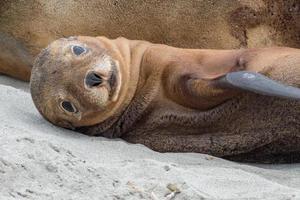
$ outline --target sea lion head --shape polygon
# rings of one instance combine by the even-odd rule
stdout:
[[[115,49],[108,48],[106,43],[95,37],[87,37],[82,36],[78,37],[72,37],[59,39],[53,42],[38,55],[33,66],[30,84],[32,98],[36,107],[43,116],[52,123],[61,127],[70,128],[95,125],[111,117],[120,110],[125,99],[129,76],[122,57]]]

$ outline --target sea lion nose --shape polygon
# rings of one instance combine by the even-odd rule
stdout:
[[[85,82],[88,87],[95,87],[100,85],[101,83],[102,85],[103,79],[100,77],[102,76],[100,76],[94,72],[89,72],[91,73],[88,73],[85,79]]]

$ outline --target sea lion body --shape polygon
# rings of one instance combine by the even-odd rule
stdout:
[[[89,135],[99,135],[112,138],[120,137],[130,142],[143,144],[155,150],[162,152],[194,152],[205,153],[221,157],[247,155],[241,157],[257,160],[275,155],[299,152],[299,102],[263,96],[243,91],[219,88],[212,84],[214,80],[230,72],[244,70],[259,72],[271,78],[293,86],[299,86],[299,78],[300,50],[289,48],[276,48],[228,50],[209,50],[183,49],[141,41],[134,41],[123,38],[112,40],[102,37],[77,37],[69,39],[62,39],[54,42],[38,56],[33,69],[31,83],[31,91],[34,102],[41,114],[52,123],[64,127],[74,129]],[[113,70],[111,66],[116,66],[115,72],[111,72],[109,80],[114,76],[119,77],[115,81],[120,88],[118,92],[110,90],[111,84],[102,79],[98,86],[89,85],[88,77],[91,71],[99,76]],[[74,55],[74,45],[80,45],[88,49],[83,55]],[[61,102],[73,107],[70,112],[66,110]],[[105,58],[110,58],[111,62],[104,67]],[[103,96],[108,97],[103,102]],[[100,97],[101,103],[97,101]]]
[[[95,36],[102,35],[112,38],[121,36],[131,39],[136,39],[159,43],[185,48],[198,48],[231,49],[243,47],[262,47],[278,45],[300,48],[300,21],[299,10],[300,4],[298,0],[257,0],[253,1],[245,0],[214,0],[206,1],[188,0],[184,1],[180,0],[133,1],[121,0],[92,0],[88,1],[82,0],[67,0],[63,1],[53,0],[29,0],[25,1],[13,0],[1,0],[0,5],[0,72],[24,80],[29,80],[31,68],[36,55],[51,42],[59,38],[75,35],[84,35]]]

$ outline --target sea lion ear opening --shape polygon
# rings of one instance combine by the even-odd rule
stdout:
[[[255,72],[245,71],[240,71],[236,72],[230,72],[219,78],[213,80],[213,84],[218,87],[226,89],[230,88],[231,89],[238,89],[252,92],[263,95],[283,98],[288,99],[300,100],[300,89],[295,87],[285,85],[275,81],[261,74]]]

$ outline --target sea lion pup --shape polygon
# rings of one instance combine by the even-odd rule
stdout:
[[[31,92],[34,103],[41,114],[53,124],[63,127],[76,130],[89,135],[97,135],[112,138],[120,137],[130,142],[143,144],[155,150],[162,152],[197,152],[210,154],[216,156],[240,159],[251,158],[256,160],[266,159],[274,155],[282,155],[298,152],[300,148],[299,131],[300,93],[298,88],[290,86],[299,86],[300,80],[300,50],[289,48],[244,49],[236,50],[211,50],[181,49],[159,44],[154,44],[144,41],[129,40],[122,38],[111,40],[104,37],[86,37],[80,36],[56,40],[40,53],[35,62],[31,77]]]

